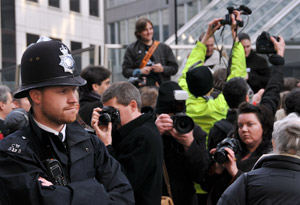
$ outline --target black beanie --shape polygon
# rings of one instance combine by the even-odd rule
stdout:
[[[191,70],[188,71],[186,75],[186,79],[189,91],[192,94],[196,97],[202,96],[207,94],[213,87],[213,76],[209,68],[205,66],[198,66],[200,67],[196,67]]]
[[[181,88],[176,82],[172,81],[169,81],[162,83],[159,88],[159,93],[157,98],[156,107],[156,112],[157,114],[168,113],[176,113],[177,111],[175,104],[174,91],[177,90],[182,90]]]

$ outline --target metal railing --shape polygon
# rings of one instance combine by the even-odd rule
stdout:
[[[77,66],[80,70],[89,65],[97,65],[102,64],[112,72],[111,81],[113,82],[124,81],[128,81],[122,74],[122,64],[127,45],[115,44],[106,44],[104,47],[104,52],[102,57],[103,63],[100,62],[99,47],[94,47],[94,46],[83,49],[77,50],[72,52],[74,60],[76,61]],[[16,65],[1,69],[0,70],[0,84],[5,84],[9,86],[12,90],[16,89],[20,84],[20,65]],[[179,67],[188,55],[195,45],[170,45],[176,58]],[[286,64],[293,62],[299,61],[300,51],[300,45],[287,45],[285,53]],[[286,72],[286,76],[300,77],[300,67],[298,63],[299,68],[295,68]],[[225,45],[224,50],[228,52],[232,45]],[[253,45],[252,47],[254,50],[255,48]]]

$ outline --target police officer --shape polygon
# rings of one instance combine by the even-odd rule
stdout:
[[[29,115],[29,125],[10,135],[1,142],[0,147],[0,201],[4,204],[128,204],[134,204],[133,191],[127,179],[121,171],[119,163],[110,156],[102,142],[95,136],[86,132],[75,120],[78,112],[78,101],[75,95],[77,86],[85,85],[86,81],[80,77],[75,68],[75,63],[69,50],[63,43],[45,38],[27,48],[22,57],[21,64],[21,71],[22,85],[15,94],[16,98],[28,97],[32,106]]]

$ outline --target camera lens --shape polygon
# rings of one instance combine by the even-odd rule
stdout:
[[[100,115],[99,118],[99,125],[108,125],[109,123],[110,121],[111,123],[111,117],[108,113],[104,113]]]
[[[225,150],[223,146],[222,148],[221,148],[215,152],[214,157],[215,161],[219,163],[219,164],[223,164],[228,160],[227,156],[227,152]]]
[[[173,121],[173,125],[176,130],[180,133],[184,134],[189,132],[194,128],[194,124],[193,120],[189,117],[185,115],[181,116],[176,116],[176,115],[172,117]]]

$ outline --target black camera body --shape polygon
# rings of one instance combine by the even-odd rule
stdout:
[[[129,77],[128,82],[134,85],[134,86],[138,88],[144,85],[145,85],[145,83],[141,77]]]
[[[101,112],[99,112],[100,116],[99,117],[99,125],[108,125],[111,121],[113,125],[117,125],[121,122],[119,110],[111,106],[106,106],[104,107],[103,107]]]
[[[215,161],[219,163],[220,164],[224,164],[227,160],[228,162],[227,152],[225,149],[226,147],[231,149],[233,150],[235,154],[241,151],[241,147],[240,143],[237,139],[233,138],[226,137],[224,140],[217,144],[216,151],[213,157],[214,157]]]
[[[264,31],[257,37],[256,44],[256,49],[257,53],[264,54],[275,54],[276,52],[273,42],[270,39],[270,34],[268,32]],[[277,41],[279,41],[279,37],[273,36]]]
[[[235,6],[227,7],[228,13],[229,14],[226,14],[224,19],[219,22],[223,25],[230,25],[232,24],[231,15],[231,13],[232,15],[234,10],[241,11],[241,14],[248,15],[250,15],[252,13],[251,8],[250,10],[247,6],[243,5],[239,5],[241,6]],[[241,21],[237,20],[237,23],[239,27],[243,27],[244,26],[243,21]]]
[[[178,132],[182,134],[184,134],[190,132],[194,127],[194,123],[193,119],[188,116],[184,113],[185,111],[185,100],[188,99],[188,94],[186,91],[180,90],[174,90],[174,102],[173,107],[175,107],[175,115],[171,116],[171,118],[173,121],[173,126],[176,130]]]

